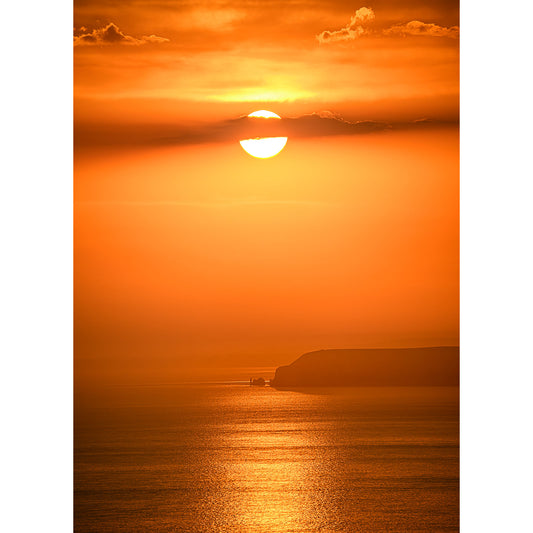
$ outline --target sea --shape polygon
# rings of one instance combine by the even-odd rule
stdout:
[[[76,532],[302,533],[307,532],[440,532],[459,531],[459,391],[457,387],[388,387],[278,390],[270,387],[254,387],[245,382],[113,386],[75,398],[74,492],[74,528]]]

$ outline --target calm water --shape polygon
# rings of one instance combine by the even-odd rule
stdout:
[[[365,388],[300,391],[284,391],[233,384],[114,388],[89,401],[81,397],[76,400],[75,473],[75,530],[79,532],[143,531],[210,532],[421,532],[458,531],[459,479],[459,412],[457,388]]]

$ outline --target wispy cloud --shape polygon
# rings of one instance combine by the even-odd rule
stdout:
[[[374,32],[366,26],[375,20],[375,13],[371,8],[363,7],[356,11],[347,25],[341,29],[332,31],[326,30],[317,35],[316,38],[321,44],[354,40],[372,33],[387,36],[418,36],[439,37],[458,38],[459,34],[459,26],[448,27],[440,26],[433,23],[426,23],[416,20],[405,23],[400,23],[392,26],[379,32]]]
[[[383,31],[383,35],[396,35],[405,36],[409,35],[420,36],[442,37],[459,38],[459,26],[445,27],[430,23],[426,23],[415,20],[407,23],[395,25]]]
[[[374,21],[375,15],[372,8],[362,7],[355,12],[350,21],[346,26],[338,30],[330,31],[326,30],[317,35],[316,37],[320,43],[327,43],[339,41],[353,40],[360,37],[369,31],[366,27],[366,25]]]
[[[159,44],[169,42],[169,39],[155,35],[143,36],[139,39],[125,34],[114,23],[110,23],[106,26],[89,32],[83,27],[79,29],[86,32],[74,36],[74,46],[99,45],[114,45],[112,44],[125,45]]]

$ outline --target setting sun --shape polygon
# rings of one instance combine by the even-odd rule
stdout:
[[[281,119],[281,117],[275,113],[272,112],[267,110],[259,110],[249,114],[248,117],[270,118]]]
[[[259,137],[257,138],[241,140],[240,143],[243,149],[250,155],[254,157],[264,159],[272,157],[278,154],[286,145],[288,137]],[[281,117],[275,113],[267,110],[259,110],[249,114],[248,118],[268,118],[281,119]]]
[[[263,138],[241,140],[240,143],[243,149],[250,155],[254,157],[263,159],[272,157],[278,154],[283,149],[287,142],[288,138],[286,137],[269,137]]]

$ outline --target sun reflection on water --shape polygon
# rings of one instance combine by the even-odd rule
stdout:
[[[320,483],[332,459],[326,457],[331,451],[320,427],[298,418],[299,402],[303,401],[308,409],[310,401],[319,404],[323,400],[319,396],[312,398],[289,392],[281,394],[267,390],[255,391],[246,399],[245,410],[256,415],[255,419],[241,419],[234,423],[225,423],[220,434],[218,464],[225,464],[217,492],[210,494],[220,515],[220,523],[233,524],[241,531],[295,532],[314,530],[326,531],[325,527],[335,514],[334,501],[327,501],[327,485]]]
[[[318,394],[242,386],[200,386],[149,390],[115,391],[117,399],[105,401],[105,407],[91,404],[83,416],[78,412],[75,479],[76,483],[76,531],[126,531],[210,533],[281,533],[375,531],[458,531],[458,466],[458,391],[444,388],[350,389]]]

